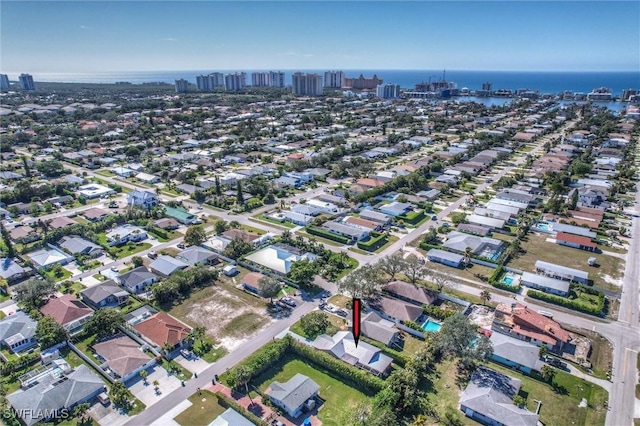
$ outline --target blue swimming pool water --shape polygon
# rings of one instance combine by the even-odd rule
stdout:
[[[437,332],[441,329],[441,324],[436,322],[429,319],[429,320],[422,324],[422,329],[427,332]]]
[[[508,276],[505,276],[502,281],[506,284],[511,285],[513,284],[513,278]]]
[[[539,229],[547,231],[552,231],[552,227],[548,224],[546,223],[539,223],[536,225]]]

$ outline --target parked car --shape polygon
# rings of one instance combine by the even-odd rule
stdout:
[[[155,259],[159,256],[158,255],[155,251],[152,251],[148,253],[148,257],[151,259]]]
[[[288,297],[283,297],[279,300],[283,303],[291,307],[296,307],[297,305],[295,301],[292,298]]]
[[[345,310],[339,309],[335,312],[335,313],[340,316],[342,317],[346,317],[348,314]]]
[[[180,243],[176,246],[181,249],[185,249],[187,247],[182,243]]]

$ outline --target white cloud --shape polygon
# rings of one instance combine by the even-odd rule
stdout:
[[[92,28],[84,25],[80,25],[79,28],[84,30],[88,30]]]
[[[164,41],[173,42],[177,41],[177,39],[172,37],[168,37],[166,38],[162,38],[161,41]]]

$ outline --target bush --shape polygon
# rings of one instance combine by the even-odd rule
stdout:
[[[419,222],[424,218],[425,214],[423,210],[419,210],[421,211],[412,211],[408,213],[401,215],[397,216],[397,218],[402,220],[407,223],[412,224],[416,224]]]
[[[272,366],[283,356],[288,349],[289,343],[285,338],[268,344],[239,364],[234,369],[230,370],[227,379],[227,384],[232,388],[236,387],[236,372],[238,366],[243,366],[248,369],[252,378],[258,375]]]
[[[604,308],[604,294],[601,293],[601,297],[599,299],[599,303],[595,306],[588,305],[579,299],[570,299],[563,297],[549,294],[544,292],[533,290],[528,290],[527,295],[533,298],[562,306],[592,315],[601,315]]]
[[[403,323],[406,327],[419,331],[424,331],[421,326],[416,323],[412,321],[406,321]]]
[[[310,234],[320,236],[324,238],[339,242],[343,244],[350,244],[350,239],[346,237],[339,235],[331,233],[325,229],[313,226],[307,226],[306,231]]]
[[[490,277],[489,278],[489,283],[493,284],[498,281],[502,274],[504,270],[504,268],[502,264],[500,264],[494,271]]]
[[[369,251],[372,251],[378,248],[381,244],[387,237],[387,235],[383,233],[371,232],[368,240],[363,242],[359,241],[357,244],[358,248]]]
[[[440,320],[444,320],[449,317],[457,313],[457,311],[453,309],[442,308],[438,306],[428,305],[423,305],[423,309],[424,313],[432,317]]]
[[[409,361],[410,357],[406,354],[397,350],[393,349],[378,341],[361,336],[361,340],[362,340],[380,349],[383,353],[392,358],[394,362],[404,367],[407,362]]]
[[[520,293],[521,289],[521,285],[509,285],[505,283],[503,283],[499,281],[494,281],[496,282],[491,282],[491,285],[496,288],[508,291],[514,293]]]

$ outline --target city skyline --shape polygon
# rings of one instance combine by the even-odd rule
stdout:
[[[3,2],[1,19],[2,73],[141,71],[187,69],[369,69],[439,69],[516,71],[636,71],[640,62],[639,21],[640,5],[635,2],[398,2],[207,2],[10,2]],[[597,22],[616,22],[602,32]]]

